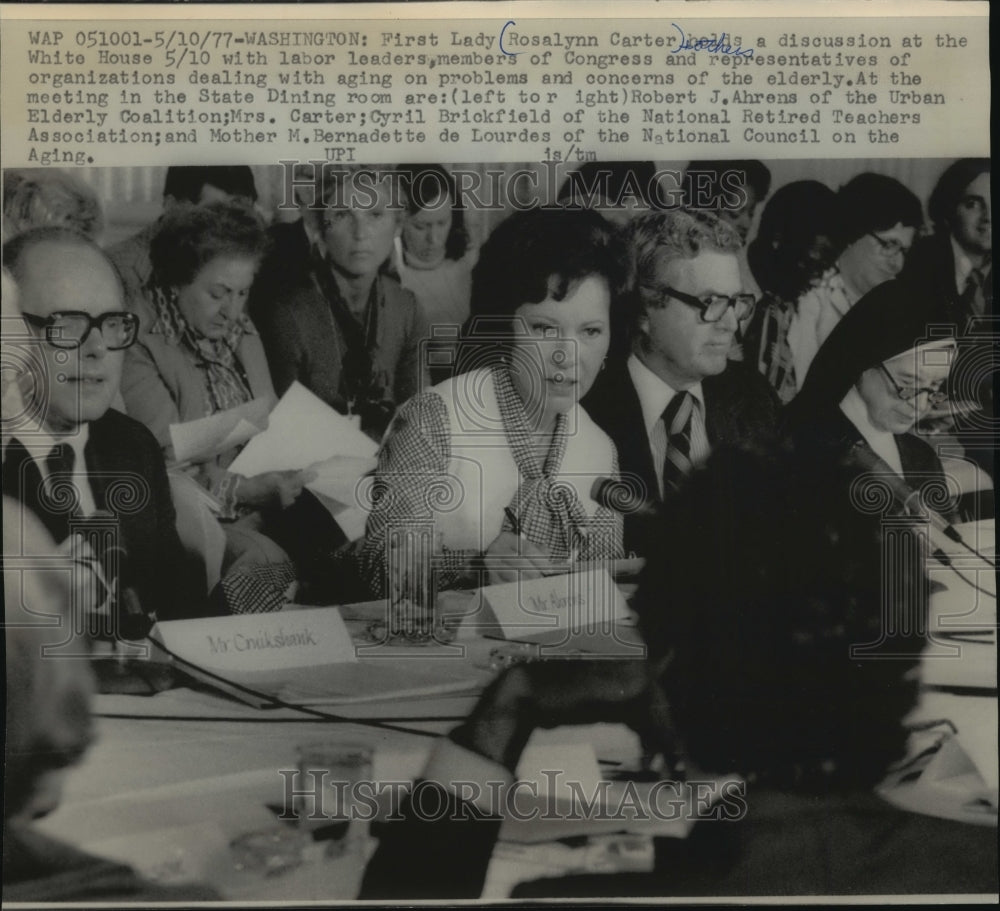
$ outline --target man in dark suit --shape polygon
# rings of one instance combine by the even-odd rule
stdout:
[[[965,454],[991,474],[995,474],[996,424],[993,383],[999,361],[997,327],[993,318],[990,159],[981,158],[956,160],[941,175],[929,199],[928,211],[935,230],[932,235],[917,242],[906,264],[906,275],[921,287],[930,289],[944,307],[942,317],[955,325],[959,339],[959,348],[949,383],[950,395],[958,401],[976,401],[981,409],[971,414],[954,414],[951,428],[965,449]]]
[[[740,321],[749,314],[754,299],[742,292],[737,257],[741,241],[735,229],[712,214],[679,210],[647,214],[631,222],[626,231],[633,282],[620,304],[621,321],[614,328],[619,346],[582,404],[617,445],[623,483],[639,498],[658,501],[672,494],[691,470],[704,462],[713,449],[724,447],[759,447],[769,445],[776,430],[779,403],[768,385],[758,373],[726,359]],[[625,547],[640,553],[645,549],[638,522],[626,518]]]
[[[109,407],[118,390],[124,351],[136,338],[138,318],[124,311],[121,283],[105,254],[89,240],[63,228],[42,228],[19,236],[3,247],[4,261],[17,283],[20,312],[28,331],[19,338],[5,337],[5,345],[20,348],[37,369],[25,372],[20,383],[24,410],[4,426],[3,492],[33,510],[56,541],[76,557],[96,558],[90,564],[101,585],[96,585],[98,613],[87,619],[88,630],[110,638],[144,633],[151,618],[174,619],[198,613],[201,600],[182,569],[183,553],[175,526],[175,513],[160,447],[144,426]]]

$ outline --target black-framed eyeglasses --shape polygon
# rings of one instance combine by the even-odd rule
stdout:
[[[699,310],[701,318],[704,322],[711,323],[720,322],[729,308],[733,308],[737,321],[741,322],[750,316],[755,306],[756,300],[752,293],[740,293],[735,295],[709,294],[701,298],[679,291],[669,286],[646,286],[662,295],[672,297]]]
[[[885,239],[873,232],[869,232],[869,236],[876,240],[882,255],[887,259],[891,259],[898,255],[906,256],[909,252],[910,248],[895,239]]]
[[[29,313],[21,313],[28,324],[36,329],[44,331],[46,342],[57,349],[74,349],[83,345],[94,328],[98,328],[108,350],[120,350],[130,347],[136,340],[140,322],[137,314],[120,311],[110,311],[95,317],[83,311],[60,311],[43,318]]]
[[[947,393],[941,390],[940,386],[932,387],[900,386],[883,362],[877,365],[890,384],[898,398],[904,401],[912,401],[923,394],[927,395],[929,404],[933,406],[939,405],[948,398]]]

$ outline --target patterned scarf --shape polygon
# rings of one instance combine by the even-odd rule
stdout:
[[[616,515],[602,508],[590,520],[571,483],[557,478],[567,447],[567,414],[558,415],[550,447],[543,463],[539,459],[534,440],[535,436],[527,425],[524,407],[506,367],[498,365],[492,369],[493,381],[506,438],[521,478],[519,487],[509,507],[520,525],[520,531],[533,543],[549,552],[556,560],[601,558],[617,553],[620,534],[616,534]],[[513,531],[509,519],[505,519],[504,530]]]
[[[181,313],[175,290],[152,286],[151,296],[159,323],[159,329],[168,343],[183,345],[194,355],[199,367],[205,371],[205,397],[206,415],[227,410],[250,401],[253,397],[248,378],[235,352],[245,334],[257,334],[246,314],[235,320],[224,338],[216,340],[208,339],[196,333]]]

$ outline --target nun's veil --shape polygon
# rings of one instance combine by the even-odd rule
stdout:
[[[871,290],[848,311],[821,346],[810,367],[801,390],[788,407],[786,422],[791,429],[802,425],[839,404],[865,371],[891,358],[904,353],[921,344],[955,338],[955,327],[949,324],[943,302],[936,298],[930,289],[897,277]]]

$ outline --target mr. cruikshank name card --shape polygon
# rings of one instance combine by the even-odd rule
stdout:
[[[150,634],[175,654],[197,666],[219,672],[253,672],[357,661],[351,638],[338,610],[330,607],[298,611],[162,622]]]

